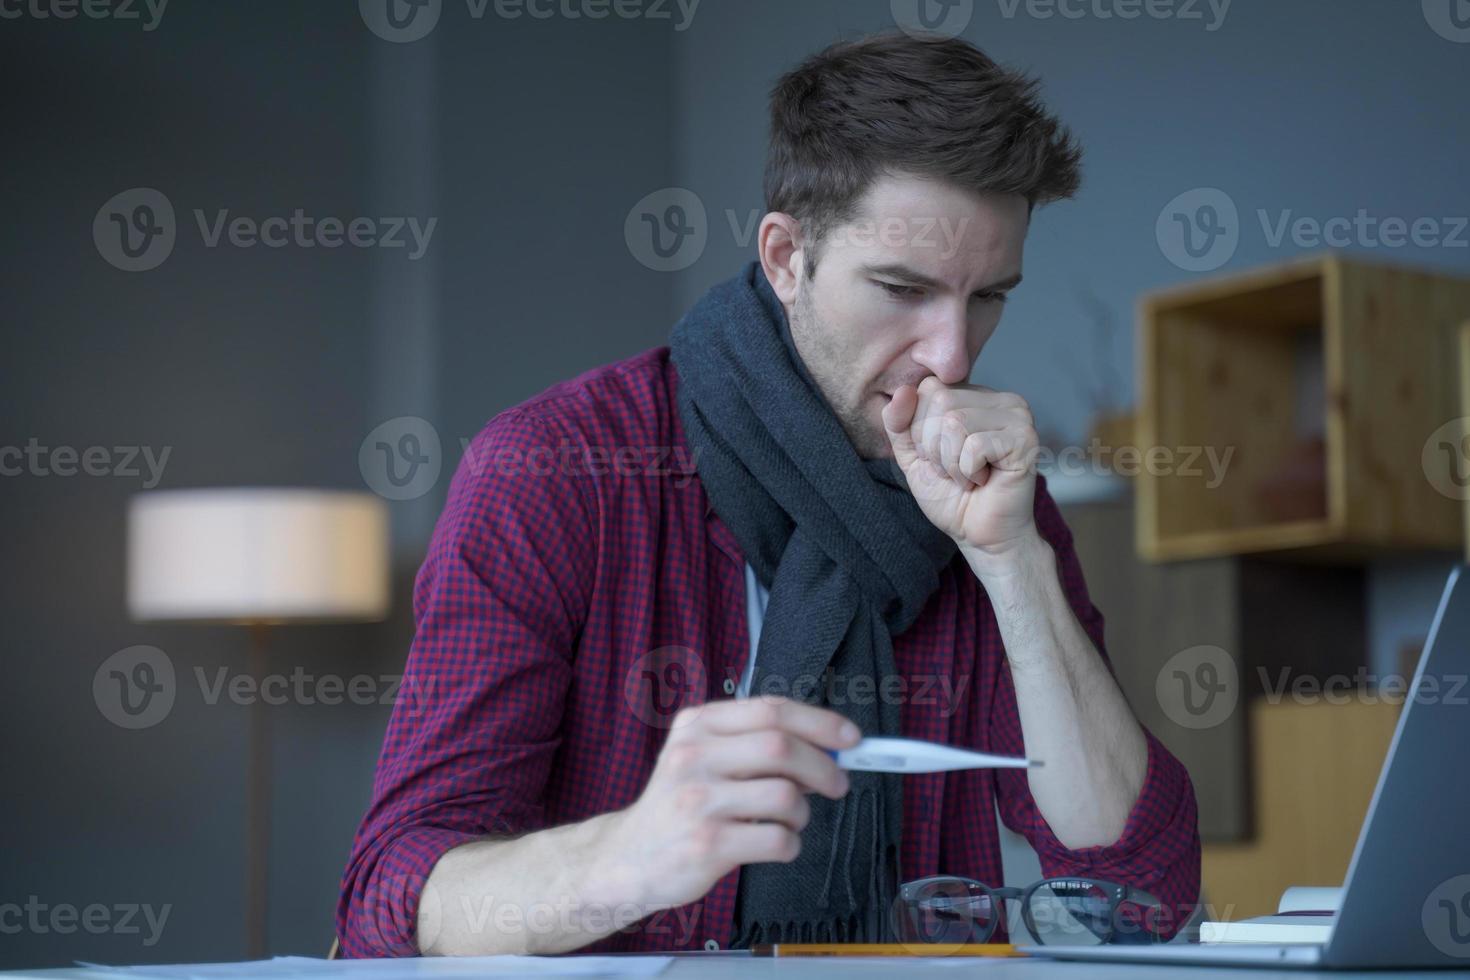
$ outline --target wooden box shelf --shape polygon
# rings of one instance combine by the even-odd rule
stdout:
[[[1431,433],[1458,414],[1457,329],[1470,313],[1470,279],[1329,255],[1146,295],[1139,307],[1139,447],[1175,465],[1145,465],[1137,483],[1139,555],[1153,561],[1271,552],[1312,559],[1355,560],[1394,550],[1462,548],[1462,505],[1436,489],[1421,452]],[[1206,451],[1225,461],[1223,473],[1197,462]]]

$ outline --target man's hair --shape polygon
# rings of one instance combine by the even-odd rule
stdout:
[[[874,179],[886,173],[940,179],[971,190],[1022,194],[1031,206],[1072,196],[1079,184],[1080,146],[1036,96],[1038,81],[1000,66],[975,46],[957,38],[919,37],[893,32],[837,43],[808,58],[778,81],[771,93],[771,134],[764,179],[766,209],[790,214],[802,224],[811,271],[824,232],[853,216],[857,204]]]

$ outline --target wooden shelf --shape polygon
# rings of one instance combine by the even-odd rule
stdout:
[[[1146,295],[1140,304],[1138,441],[1145,451],[1159,446],[1181,464],[1196,450],[1231,456],[1216,486],[1208,466],[1144,469],[1137,480],[1137,548],[1143,559],[1158,561],[1268,552],[1309,560],[1354,561],[1391,551],[1466,548],[1461,503],[1436,490],[1425,471],[1421,451],[1430,433],[1458,414],[1456,328],[1470,313],[1470,279],[1328,255]]]
[[[1462,439],[1470,435],[1466,430],[1470,427],[1470,319],[1461,325],[1459,339],[1460,366],[1461,430]],[[1464,503],[1464,561],[1470,562],[1470,493],[1466,493]],[[1470,452],[1464,452],[1465,462],[1470,465]],[[1461,450],[1470,449],[1463,441]]]

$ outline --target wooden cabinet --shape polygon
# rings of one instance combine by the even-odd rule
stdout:
[[[1272,552],[1307,558],[1354,561],[1401,549],[1460,549],[1464,532],[1460,501],[1439,490],[1452,460],[1425,451],[1426,441],[1446,422],[1459,416],[1456,329],[1470,314],[1470,280],[1330,255],[1149,294],[1140,303],[1138,445],[1173,464],[1205,451],[1227,460],[1223,478],[1212,480],[1209,468],[1174,465],[1146,466],[1137,481],[1139,554],[1152,561]]]

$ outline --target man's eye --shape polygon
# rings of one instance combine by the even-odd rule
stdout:
[[[1003,303],[1007,301],[1008,293],[1003,291],[987,291],[974,294],[974,298],[983,302],[996,302]]]
[[[916,296],[920,294],[920,290],[912,286],[897,284],[879,280],[877,283],[891,296],[902,298],[906,298]]]

